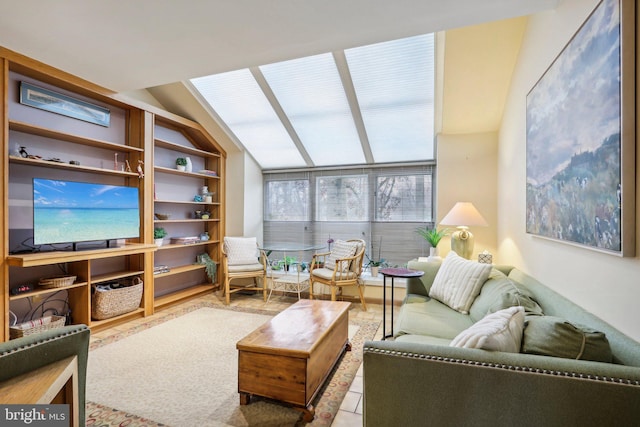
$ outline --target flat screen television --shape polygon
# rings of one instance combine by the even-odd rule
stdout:
[[[73,243],[76,250],[76,243],[105,241],[108,247],[110,240],[140,237],[140,221],[138,188],[85,182],[68,181],[52,179],[33,178],[33,239],[35,245],[44,245],[64,243]]]

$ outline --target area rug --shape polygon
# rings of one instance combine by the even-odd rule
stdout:
[[[92,343],[89,359],[87,386],[87,426],[113,426],[148,427],[157,426],[287,426],[300,425],[300,412],[283,405],[264,399],[254,398],[249,405],[240,405],[237,390],[237,353],[235,343],[269,319],[274,313],[265,311],[223,307],[202,303],[123,332]],[[350,320],[350,339],[353,351],[345,353],[315,403],[316,413],[312,425],[330,425],[334,418],[362,361],[362,347],[365,340],[372,339],[380,323]]]

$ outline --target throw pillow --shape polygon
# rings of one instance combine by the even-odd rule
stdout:
[[[257,241],[256,237],[224,237],[224,243],[225,251],[227,254],[229,265],[241,265],[254,264],[258,262]]]
[[[452,250],[445,258],[435,278],[432,286],[429,292],[429,296],[447,305],[453,309],[467,315],[474,300],[480,292],[482,286],[489,276],[492,268],[492,264],[477,263],[479,262],[467,260],[459,256]]]
[[[572,323],[564,319],[552,316],[528,316],[524,332],[521,352],[533,354],[575,359],[605,362],[611,363],[613,358],[609,343],[604,333],[596,331],[588,327]]]
[[[511,307],[488,315],[467,329],[463,331],[453,339],[450,345],[455,347],[472,348],[516,353],[520,351],[524,324],[524,309],[521,307]]]
[[[349,242],[342,240],[336,240],[330,254],[326,257],[324,267],[334,271],[336,264],[336,260],[345,258],[350,257],[354,255],[357,247],[357,242]],[[343,265],[342,267],[343,273],[349,269],[349,265]]]

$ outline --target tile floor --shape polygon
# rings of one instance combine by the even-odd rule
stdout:
[[[345,427],[362,426],[362,407],[363,403],[362,399],[363,387],[362,366],[361,366],[337,414],[332,426],[337,427]],[[278,295],[274,292],[269,302],[265,303],[259,294],[254,295],[232,294],[231,305],[256,309],[271,310],[279,312],[297,301],[296,297]],[[349,313],[350,318],[366,320],[382,320],[382,304],[367,304],[367,311],[362,311],[360,303],[353,303]],[[224,300],[218,291],[211,294],[187,301],[175,306],[158,311],[154,316],[162,316],[181,309],[184,304],[192,304],[199,301],[206,301],[210,303],[224,305]],[[148,322],[151,317],[147,317],[122,324],[106,330],[92,333],[92,340],[111,334],[115,330],[125,330],[135,326],[139,323]],[[380,327],[374,339],[381,339],[383,329]]]

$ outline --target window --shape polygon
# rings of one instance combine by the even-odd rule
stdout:
[[[267,181],[265,187],[265,220],[270,221],[305,221],[309,220],[309,183],[308,179],[301,179],[297,180],[277,181]]]
[[[192,88],[231,137],[248,151],[264,170],[296,168],[331,167],[341,165],[371,165],[379,163],[430,161],[434,159],[435,34],[425,34],[346,50],[327,53],[191,79]]]
[[[432,177],[429,173],[421,175],[378,175],[376,179],[375,210],[375,221],[401,221],[432,222]]]
[[[435,166],[431,164],[390,167],[358,168],[335,170],[318,170],[290,172],[264,172],[265,206],[264,243],[303,243],[313,245],[326,245],[327,239],[342,239],[361,238],[367,242],[367,253],[370,254],[372,244],[376,245],[376,257],[381,245],[381,255],[392,265],[403,265],[411,258],[428,255],[429,247],[415,231],[418,226],[432,225],[433,215],[433,191]]]
[[[369,200],[368,193],[368,178],[365,174],[356,176],[333,176],[321,177],[317,179],[316,184],[317,214],[316,221],[367,221]]]

